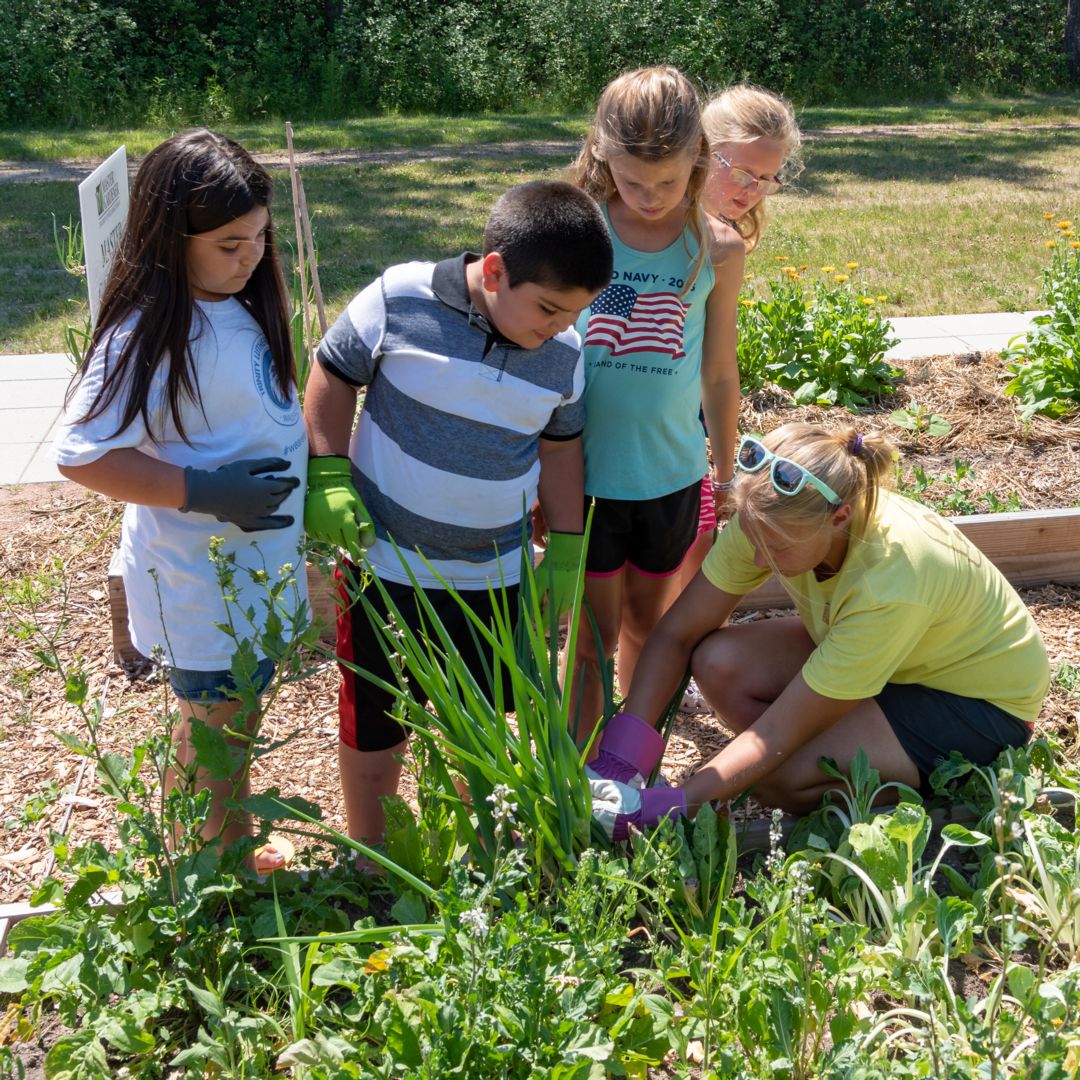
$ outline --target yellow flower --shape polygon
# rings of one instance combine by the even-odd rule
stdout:
[[[808,264],[802,264],[798,267],[799,271],[807,270],[806,269],[808,268]]]
[[[745,298],[740,300],[741,305],[748,308],[755,306],[756,301],[753,299]]]
[[[788,262],[790,258],[786,255],[778,255],[774,257],[774,261],[781,262]]]
[[[831,265],[825,265],[820,268],[822,273],[832,273],[835,271],[835,267]]]
[[[848,281],[848,275],[842,274],[837,274],[835,279],[838,283],[842,283]]]
[[[1074,249],[1080,248],[1080,241],[1074,240],[1070,242],[1070,247]]]
[[[797,272],[793,272],[789,276],[792,281],[797,281],[801,280],[801,275]]]
[[[1064,237],[1073,237],[1075,234],[1073,229],[1067,229],[1062,231],[1061,235]]]
[[[876,299],[880,302],[887,302],[887,294],[879,294]]]
[[[752,280],[754,276],[753,273],[745,273],[744,276],[744,280],[748,281]]]
[[[860,298],[862,303],[868,306],[873,306],[876,302],[874,298],[869,296],[865,296]]]
[[[384,972],[390,968],[391,962],[391,955],[389,950],[382,949],[372,953],[367,958],[363,970],[364,974],[376,974]]]
[[[1056,245],[1056,242],[1053,240],[1046,240],[1044,246],[1049,249],[1053,249]]]
[[[781,272],[787,275],[791,276],[797,273],[796,267],[792,265],[784,266],[781,268]]]
[[[1056,224],[1059,229],[1068,229],[1072,228],[1073,222],[1069,220],[1065,220],[1059,221]]]
[[[1044,220],[1052,220],[1056,216],[1053,212],[1043,213]]]
[[[858,268],[859,264],[856,262],[847,262],[846,265],[847,269],[852,270]]]

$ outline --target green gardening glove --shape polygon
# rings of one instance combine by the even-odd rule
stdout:
[[[557,618],[561,618],[571,607],[584,550],[584,534],[553,532],[548,533],[548,541],[544,556],[535,573],[537,588],[544,594],[542,602],[545,609],[552,608]]]
[[[311,539],[346,548],[354,558],[359,558],[361,551],[375,542],[375,529],[352,481],[350,460],[343,456],[317,456],[309,458],[308,473],[308,484],[304,507],[304,523],[306,532]]]

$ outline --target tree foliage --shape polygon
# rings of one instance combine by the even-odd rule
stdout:
[[[0,120],[12,126],[77,123],[247,119],[263,115],[340,116],[368,109],[467,111],[544,106],[588,109],[602,86],[619,70],[648,63],[673,62],[710,88],[745,77],[786,92],[799,103],[928,97],[959,89],[1051,89],[1065,85],[1069,76],[1065,52],[1067,7],[1074,40],[1080,33],[1080,0],[607,0],[582,5],[578,0],[444,0],[244,0],[8,0],[0,42]]]

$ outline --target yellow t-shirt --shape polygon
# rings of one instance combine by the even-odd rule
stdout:
[[[878,694],[886,682],[922,685],[990,702],[1031,724],[1037,716],[1049,684],[1049,664],[1041,636],[1025,605],[1003,575],[960,531],[932,510],[889,492],[882,492],[875,514],[861,539],[853,538],[840,571],[829,580],[818,581],[813,572],[779,580],[792,599],[816,647],[801,672],[813,691],[836,700],[865,699]],[[723,529],[701,569],[715,587],[735,595],[746,595],[772,574],[754,565],[754,550],[735,518]]]

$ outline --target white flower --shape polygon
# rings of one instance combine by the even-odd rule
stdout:
[[[512,793],[508,785],[499,783],[495,786],[491,794],[487,797],[487,801],[492,805],[497,823],[510,825],[514,823],[515,819],[514,815],[517,807],[510,797]]]
[[[783,836],[783,811],[777,808],[772,811],[772,815],[769,833],[769,853],[766,859],[766,870],[771,874],[776,874],[781,868],[784,856],[781,844]]]
[[[806,900],[812,896],[812,889],[810,881],[810,871],[809,864],[804,860],[797,860],[791,865],[790,870],[792,885],[792,896],[795,901]]]
[[[489,928],[489,919],[487,914],[480,906],[466,911],[461,914],[460,921],[468,930],[473,937],[480,938],[484,936]]]

